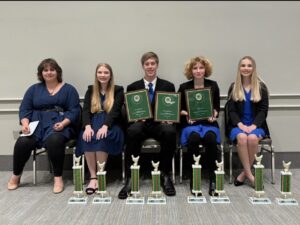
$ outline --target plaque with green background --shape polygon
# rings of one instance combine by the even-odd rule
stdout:
[[[169,92],[157,91],[156,94],[155,109],[155,113],[154,120],[157,121],[163,121],[176,122],[176,123],[180,122],[180,93]]]
[[[149,99],[148,92],[146,89],[140,89],[142,90],[132,91],[125,93],[125,102],[127,114],[127,117],[129,122],[146,119],[153,118],[151,107]]]
[[[199,120],[206,119],[212,116],[212,111],[213,113],[212,106],[211,93],[211,89],[209,88],[203,88],[201,89],[194,89],[186,90],[185,95],[186,93],[186,100],[187,108],[190,120]]]

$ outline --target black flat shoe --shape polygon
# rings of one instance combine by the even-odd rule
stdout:
[[[175,196],[176,194],[175,188],[171,180],[170,176],[166,175],[162,175],[161,178],[161,186],[163,190],[164,193],[168,196]]]
[[[98,189],[98,188],[87,187],[85,190],[85,191],[87,195],[91,195],[95,193]],[[97,178],[95,177],[93,177],[88,180],[97,180]]]
[[[237,178],[237,176],[234,181],[234,185],[236,186],[240,186],[244,184],[244,182],[239,181]]]
[[[216,186],[216,184],[214,180],[210,180],[209,185],[209,192],[208,192],[210,196],[217,196],[217,193],[215,192]]]
[[[126,179],[125,185],[123,187],[120,191],[118,195],[118,198],[121,199],[126,199],[129,195],[130,197],[131,189],[131,178],[127,178],[129,179]]]

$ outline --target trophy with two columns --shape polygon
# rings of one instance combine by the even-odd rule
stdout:
[[[216,162],[217,170],[215,170],[216,182],[215,196],[211,196],[210,200],[212,204],[213,203],[230,203],[230,199],[229,198],[226,194],[224,188],[224,177],[225,173],[223,167],[223,161],[219,162],[216,159]]]
[[[192,194],[194,195],[188,197],[187,199],[188,203],[205,203],[207,202],[205,197],[203,196],[202,195],[201,185],[202,169],[201,165],[199,163],[201,155],[198,155],[197,158],[194,154],[193,157],[193,158],[195,162],[192,166],[192,178],[191,176],[192,182]]]
[[[159,163],[160,163],[159,161],[156,163],[152,161],[151,160],[152,166],[155,168],[153,169],[155,170],[151,171],[152,179],[152,191],[150,194],[150,195],[147,200],[147,204],[166,204],[166,199],[164,195],[162,194],[160,182],[160,177],[161,173],[158,169]]]
[[[75,157],[75,162],[74,160],[75,166],[74,164],[72,168],[73,170],[73,176],[74,190],[73,192],[74,196],[70,197],[68,203],[69,204],[86,204],[87,202],[87,198],[83,193],[83,182],[82,165],[80,165],[80,162],[81,156],[77,157]]]
[[[133,166],[132,164],[130,168],[131,170],[131,192],[129,197],[127,197],[126,202],[126,204],[144,204],[145,202],[144,198],[141,194],[139,188],[139,175],[140,167],[138,164],[139,156],[135,157],[132,155],[131,155],[133,162]]]
[[[250,197],[249,199],[252,204],[271,204],[271,200],[265,196],[264,186],[263,181],[263,176],[264,166],[261,162],[263,155],[257,156],[255,153],[255,160],[257,161],[255,165],[254,164],[255,174],[255,189],[254,196]]]
[[[97,174],[98,187],[98,191],[97,189],[96,195],[93,199],[93,204],[110,204],[111,202],[111,197],[110,197],[108,192],[106,189],[106,171],[104,171],[105,166],[105,162],[101,163],[98,160],[97,162],[98,170],[96,176]]]
[[[289,168],[291,164],[291,162],[285,163],[287,162],[283,161],[283,171],[281,171],[281,194],[280,198],[276,198],[276,200],[277,204],[282,205],[298,205],[298,204],[297,200],[292,197],[291,186],[291,182],[292,174],[290,170],[289,172]]]

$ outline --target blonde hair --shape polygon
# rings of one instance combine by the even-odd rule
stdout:
[[[91,112],[94,113],[100,112],[103,111],[110,112],[112,108],[114,101],[114,84],[113,73],[112,69],[110,65],[106,63],[101,63],[97,65],[95,75],[95,81],[94,81],[92,97],[91,102]],[[109,70],[110,74],[110,79],[108,83],[106,91],[106,95],[104,103],[104,109],[102,109],[101,104],[100,92],[101,90],[101,85],[97,77],[97,71],[100,67],[104,67]]]
[[[201,63],[205,68],[205,77],[209,77],[212,73],[212,64],[207,58],[200,56],[198,57],[196,57],[192,58],[186,62],[184,72],[184,74],[188,80],[189,80],[193,79],[193,75],[192,71],[194,66],[198,63]]]
[[[256,63],[254,59],[250,56],[245,56],[239,60],[237,74],[235,83],[234,83],[231,95],[234,101],[245,101],[246,99],[242,83],[242,76],[240,72],[240,67],[243,60],[246,59],[250,60],[252,64],[253,70],[251,77],[251,101],[256,102],[260,101],[261,99],[261,92],[260,94],[261,83],[263,83],[262,79],[258,76],[256,69]]]

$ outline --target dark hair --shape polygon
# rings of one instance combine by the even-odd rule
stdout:
[[[42,77],[42,72],[45,68],[49,66],[50,67],[56,70],[57,74],[57,80],[60,84],[62,81],[62,70],[61,68],[55,60],[51,58],[46,58],[48,59],[44,59],[39,65],[37,69],[37,76],[39,81],[44,82],[45,82],[43,76]]]
[[[143,66],[145,62],[146,61],[151,58],[154,58],[157,64],[159,64],[159,59],[156,53],[152,52],[147,52],[146,54],[145,52],[141,58],[141,62]]]

